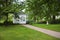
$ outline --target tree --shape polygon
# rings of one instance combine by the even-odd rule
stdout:
[[[0,14],[1,16],[4,15],[6,16],[6,20],[5,21],[7,25],[8,19],[8,14],[11,13],[15,15],[16,13],[24,9],[24,5],[23,4],[25,3],[21,2],[19,4],[17,0],[0,0],[0,11],[1,13]]]
[[[32,12],[34,14],[33,17],[34,15],[34,20],[38,19],[37,18],[38,15],[42,20],[42,18],[46,18],[47,21],[52,19],[55,20],[55,16],[60,15],[58,13],[60,10],[60,5],[59,0],[26,0],[27,2],[26,1],[27,6],[26,4],[27,8],[26,9],[30,11],[28,12]],[[53,16],[52,18],[50,17]]]
[[[59,6],[60,3],[58,1],[60,0],[46,0],[44,1],[47,5],[48,9],[47,13],[48,11],[48,16],[46,12],[47,19],[48,18],[50,18],[50,20],[54,20],[54,23],[56,19],[54,18],[60,14],[57,12],[60,12],[60,4]],[[48,17],[49,14],[50,17]],[[51,18],[51,16],[52,16],[52,17]]]
[[[35,0],[31,1],[33,0],[27,0],[26,5],[27,3],[26,7],[27,5],[27,10],[28,10],[33,14],[33,18],[36,22],[37,18],[37,16],[40,11],[41,7],[39,6],[42,4],[38,3],[41,1],[37,0],[39,1]],[[38,4],[38,5],[37,6],[37,4]],[[40,8],[37,8],[38,7]]]

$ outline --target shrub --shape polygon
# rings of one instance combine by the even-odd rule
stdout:
[[[31,21],[27,21],[26,24],[31,24],[36,23],[34,21],[30,20]]]
[[[53,24],[60,24],[60,19],[55,19],[57,20],[52,20],[48,23]]]
[[[40,21],[42,22],[38,22],[38,24],[46,24],[46,21]]]

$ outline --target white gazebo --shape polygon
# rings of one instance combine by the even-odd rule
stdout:
[[[18,16],[16,19],[14,14],[13,20],[14,25],[15,24],[19,23],[20,24],[26,24],[27,19],[27,15],[22,12],[21,12],[17,14]]]

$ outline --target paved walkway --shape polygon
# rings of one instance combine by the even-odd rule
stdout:
[[[45,29],[36,27],[31,25],[23,25],[23,26],[36,30],[40,32],[42,32],[51,36],[58,38],[60,38],[60,32],[57,32]]]

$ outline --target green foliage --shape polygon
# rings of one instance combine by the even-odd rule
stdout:
[[[26,10],[29,10],[27,11],[31,13],[28,14],[32,14],[32,16],[33,18],[38,16],[40,19],[44,18],[44,16],[46,20],[50,20],[52,19],[56,20],[55,19],[50,17],[53,16],[58,16],[60,14],[57,12],[60,12],[60,4],[59,0],[26,0]],[[34,19],[37,20],[37,19],[38,18]]]
[[[52,24],[60,24],[60,19],[55,19],[57,20],[50,20],[49,23]]]
[[[0,0],[0,16],[4,15],[6,18],[5,22],[6,20],[7,22],[9,18],[7,17],[11,15],[8,14],[14,14],[15,16],[15,13],[19,12],[24,9],[24,3],[22,2],[19,3],[18,0]]]
[[[4,23],[5,19],[6,21],[6,16],[2,15],[1,17],[0,15],[0,23]]]

